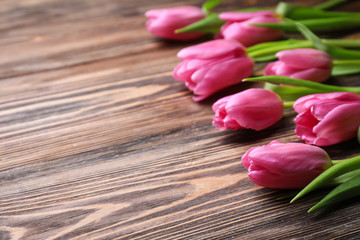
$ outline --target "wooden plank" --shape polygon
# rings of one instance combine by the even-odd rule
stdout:
[[[193,43],[179,43],[163,41],[152,36],[145,31],[143,13],[148,9],[188,4],[200,5],[202,1],[183,0],[176,2],[168,0],[144,1],[89,1],[5,0],[0,5],[0,94],[0,239],[237,239],[340,238],[355,239],[360,236],[358,198],[332,211],[309,215],[305,211],[323,196],[323,191],[290,205],[287,199],[278,199],[289,192],[261,188],[252,183],[240,161],[241,156],[251,147],[266,144],[273,140],[288,142],[298,141],[294,133],[293,112],[286,111],[282,120],[267,130],[259,132],[246,130],[234,132],[216,130],[211,124],[213,113],[210,106],[216,99],[229,93],[253,86],[252,84],[244,84],[223,92],[201,103],[194,102],[183,84],[172,78],[172,70],[179,61],[175,55],[180,49]],[[326,149],[333,158],[337,159],[360,154],[359,146],[355,139]],[[275,6],[278,1],[230,1],[225,1],[219,9],[226,10],[254,5]],[[356,86],[358,76],[336,78],[331,81]],[[360,9],[358,2],[354,1],[340,8],[346,10]],[[307,5],[323,1],[306,1]],[[305,4],[302,0],[289,2]],[[357,37],[356,33],[347,37]]]

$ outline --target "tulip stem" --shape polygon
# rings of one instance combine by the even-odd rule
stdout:
[[[305,80],[281,76],[261,76],[259,77],[255,77],[243,79],[244,82],[250,81],[250,82],[254,81],[255,82],[268,82],[278,84],[283,84],[297,86],[304,87],[317,90],[328,92],[351,92],[360,94],[360,87],[349,87],[337,86],[319,83]]]
[[[344,161],[345,160],[332,160],[332,164],[335,165],[340,163]]]
[[[247,48],[248,56],[254,58],[259,58],[258,61],[262,62],[261,57],[267,56],[272,56],[271,58],[276,59],[275,54],[280,51],[284,50],[300,48],[314,48],[314,44],[311,41],[307,40],[287,39],[289,40],[283,40],[271,42],[261,43],[255,45]],[[327,45],[339,47],[343,47],[352,48],[360,47],[360,40],[342,39],[320,39]],[[353,50],[347,50],[346,54],[339,57],[344,58],[351,54],[355,55],[353,61],[357,61],[359,57],[360,59],[359,51]]]
[[[351,47],[349,48],[356,47],[360,47],[360,42],[359,40],[351,39],[322,39],[323,42],[330,45],[334,45],[340,47]],[[303,40],[306,41],[308,40]]]
[[[285,101],[287,102],[283,102],[283,107],[286,108],[292,108],[295,102],[296,101]]]
[[[333,64],[332,72],[331,75],[334,76],[338,76],[351,74],[355,74],[360,72],[360,59],[350,59],[346,60],[333,60],[332,64]]]
[[[256,50],[256,49],[252,51],[252,49],[248,49],[248,56],[253,58],[270,54],[274,54],[278,52],[279,51],[291,49],[302,48],[309,48],[313,47],[313,45],[310,41],[307,41],[303,42],[297,42],[293,44],[289,43],[285,45],[277,45],[265,48],[266,49],[262,49]]]
[[[332,61],[333,65],[339,66],[342,65],[340,66],[347,65],[359,65],[360,67],[360,59],[349,59],[347,60],[334,60]]]

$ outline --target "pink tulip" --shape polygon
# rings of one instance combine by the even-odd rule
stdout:
[[[281,143],[277,141],[272,141],[269,145],[258,147],[254,147],[248,150],[243,156],[241,160],[245,168],[248,169],[248,175],[251,181],[258,185],[269,188],[282,189],[290,189],[303,188],[321,173],[332,165],[331,160],[327,153],[322,148],[301,143]]]
[[[175,33],[175,30],[179,29],[183,27],[198,21],[202,19],[206,16],[204,12],[199,8],[194,6],[182,6],[178,7],[159,9],[155,9],[147,11],[145,15],[148,19],[146,26],[147,30],[154,35],[160,37],[168,39],[177,40],[190,40],[195,39],[203,35],[202,33]]]
[[[298,138],[304,140],[306,143],[321,146],[326,146],[336,144],[350,139],[356,137],[360,122],[360,95],[358,94],[346,92],[337,92],[333,93],[316,94],[305,96],[300,98],[294,103],[293,108],[298,114],[295,119],[296,128],[295,131]]]
[[[197,96],[193,98],[196,102],[202,100],[222,89],[241,82],[245,78],[249,77],[251,75],[254,64],[253,60],[247,56],[245,49],[241,44],[235,41],[219,39],[210,41],[182,49],[177,55],[179,58],[185,60],[173,70],[173,77],[185,83],[189,90],[193,92]]]
[[[234,130],[243,129],[247,129],[262,130],[274,124],[282,118],[283,110],[283,106],[282,101],[279,96],[272,91],[259,88],[252,88],[236,94],[222,98],[215,102],[212,108],[215,113],[212,123],[220,130],[230,129]]]
[[[265,67],[264,75],[274,75],[285,76],[293,78],[308,80],[318,82],[322,82],[328,79],[331,75],[332,66],[332,62],[330,56],[325,52],[316,49],[308,48],[300,48],[298,49],[294,49],[281,51],[276,54],[279,60],[275,62],[270,63]]]
[[[277,16],[276,18],[276,13],[272,11],[257,11],[253,12],[225,12],[220,14],[219,17],[221,19],[227,21],[221,28],[219,38],[230,39],[238,41],[247,47],[258,43],[276,40],[283,35],[283,31],[275,29],[254,26],[253,24],[260,23],[276,23],[281,21]]]

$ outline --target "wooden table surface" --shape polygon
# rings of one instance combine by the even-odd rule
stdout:
[[[268,144],[272,140],[287,142],[300,142],[294,134],[293,111],[285,111],[283,120],[266,130],[258,132],[248,130],[236,131],[218,131],[211,123],[213,115],[211,105],[218,98],[232,92],[251,87],[251,84],[242,84],[200,103],[194,102],[182,83],[172,78],[172,70],[181,61],[175,56],[179,50],[194,43],[179,43],[161,40],[149,34],[145,29],[144,12],[150,9],[190,4],[201,6],[202,0],[172,0],[103,0],[99,1],[81,0],[3,0],[0,4],[0,180],[0,239],[233,239],[360,239],[360,198],[355,198],[337,207],[308,215],[307,210],[326,193],[318,192],[293,204],[283,198],[288,192],[258,187],[247,178],[247,172],[240,162],[241,157],[250,147]],[[335,159],[350,157],[360,153],[356,139],[324,149]],[[218,7],[219,11],[255,6],[275,6],[278,1],[240,1],[228,0]],[[333,83],[348,85],[359,83],[358,76],[332,78]],[[355,11],[360,9],[359,0],[337,7],[338,10]],[[305,1],[288,1],[305,5],[324,2],[320,0]],[[358,31],[343,33],[345,37],[358,38]],[[265,65],[257,65],[258,71]]]

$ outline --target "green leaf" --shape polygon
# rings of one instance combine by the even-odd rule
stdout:
[[[328,53],[332,58],[345,59],[359,59],[360,57],[360,51],[350,50],[342,48],[337,46],[329,45],[326,44],[318,37],[308,28],[304,25],[302,23],[290,20],[290,22],[293,22],[301,33],[303,34],[305,38],[312,42],[315,47],[316,48],[322,51],[324,51]]]
[[[308,193],[325,185],[334,179],[339,176],[357,169],[360,169],[360,155],[349,159],[346,159],[339,163],[334,165],[325,171],[317,177],[311,182],[294,197],[291,201],[292,202],[293,202],[301,197],[302,197]]]
[[[222,0],[209,0],[205,2],[202,6],[202,10],[208,15],[212,9],[222,2]]]
[[[277,5],[276,12],[286,18],[290,18],[294,20],[312,19],[319,18],[326,18],[343,17],[347,17],[356,18],[360,17],[360,14],[356,13],[349,12],[329,11],[325,11],[319,8],[313,7],[301,6],[293,5],[288,3],[282,2],[281,2]]]
[[[341,184],[356,176],[360,175],[360,169],[358,169],[346,173],[335,178],[326,185],[331,186],[336,186]]]
[[[327,52],[329,47],[325,44],[323,43],[321,39],[314,34],[311,30],[301,23],[299,22],[293,21],[300,33],[301,31],[302,35],[310,41],[312,42],[312,44],[318,49]]]
[[[252,25],[260,27],[264,27],[277,29],[289,32],[296,32],[298,31],[295,25],[291,24],[292,23],[281,21],[283,22],[273,23],[260,23],[252,24]]]
[[[220,31],[220,27],[226,22],[218,18],[218,14],[212,14],[210,15],[209,15],[205,18],[192,24],[186,26],[175,31],[176,33],[193,32],[211,33],[212,34],[217,33]]]
[[[321,3],[317,5],[313,6],[314,8],[321,9],[323,10],[332,8],[343,3],[345,3],[349,1],[350,0],[329,0],[323,3]]]
[[[358,196],[360,195],[360,174],[356,176],[341,184],[334,189],[328,194],[319,202],[308,211],[310,213],[320,208],[340,202],[353,197]]]

